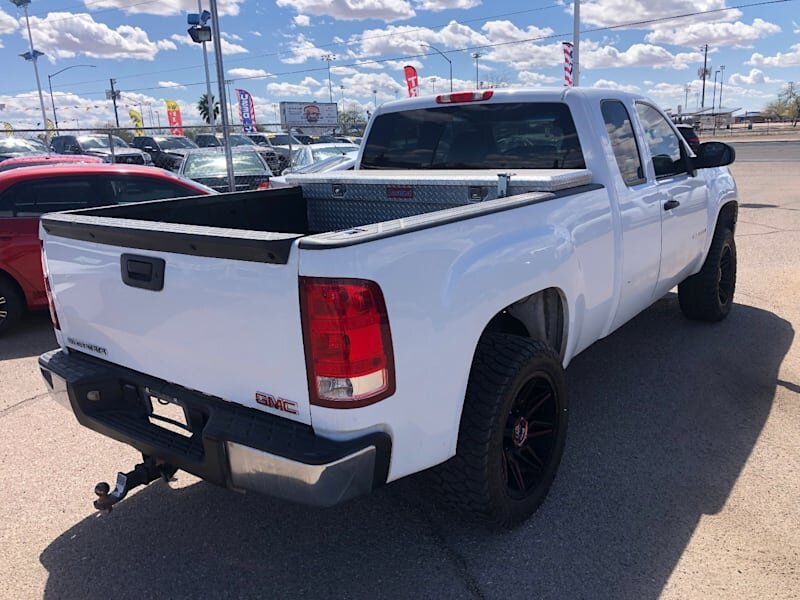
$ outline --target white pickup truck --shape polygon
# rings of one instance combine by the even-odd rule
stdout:
[[[647,98],[607,90],[561,89],[462,92],[385,103],[372,117],[355,172],[289,176],[295,187],[74,211],[42,217],[41,234],[52,315],[60,348],[40,357],[41,371],[54,396],[68,405],[83,425],[141,450],[145,462],[118,476],[115,489],[98,483],[96,508],[107,511],[134,487],[183,469],[216,484],[318,505],[333,505],[410,474],[430,469],[451,503],[505,526],[529,517],[543,499],[555,475],[565,443],[568,404],[563,370],[574,356],[633,317],[677,285],[681,310],[690,318],[716,322],[730,312],[735,287],[737,190],[727,166],[735,159],[731,146],[708,142],[694,155],[669,119]]]

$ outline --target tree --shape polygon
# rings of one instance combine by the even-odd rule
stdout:
[[[787,119],[792,121],[792,126],[795,127],[800,119],[800,94],[795,87],[794,82],[789,82],[781,93],[780,91],[777,99],[766,106],[763,112],[771,118]]]
[[[208,106],[208,98],[207,94],[203,94],[200,98],[197,104],[197,109],[200,114],[202,119],[207,123],[211,123]],[[211,97],[211,101],[213,105],[213,109],[214,121],[216,122],[220,112],[220,107],[219,102],[216,101],[213,95]]]

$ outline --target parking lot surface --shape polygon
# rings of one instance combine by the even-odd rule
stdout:
[[[35,359],[55,345],[47,315],[32,315],[0,344],[0,598],[370,598],[633,598],[800,598],[800,350],[796,332],[800,319],[800,165],[796,160],[766,164],[745,159],[733,164],[742,202],[737,233],[739,273],[734,311],[726,321],[711,326],[683,319],[672,292],[624,327],[579,355],[567,369],[571,407],[570,436],[559,473],[547,500],[533,518],[515,530],[495,532],[438,508],[423,477],[408,478],[336,509],[316,509],[219,489],[180,472],[174,484],[155,483],[132,494],[107,517],[97,517],[91,506],[94,485],[132,467],[139,459],[135,451],[80,427],[72,415],[46,397]]]

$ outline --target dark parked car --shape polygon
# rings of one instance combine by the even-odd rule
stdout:
[[[222,148],[201,148],[187,152],[178,174],[222,192],[230,191],[228,184],[226,158]],[[236,191],[243,191],[255,189],[266,189],[270,187],[269,181],[272,176],[271,170],[255,146],[240,146],[231,148],[233,161],[233,169]]]
[[[47,147],[37,140],[23,138],[9,137],[4,138],[0,138],[0,161],[16,157],[34,154],[45,154],[49,151]]]
[[[113,162],[127,164],[152,165],[152,161],[149,155],[138,149],[132,148],[118,136],[103,134],[78,136],[70,135],[54,136],[51,141],[51,147],[54,152],[64,154],[99,156],[107,162]]]
[[[273,174],[280,174],[289,164],[290,153],[289,152],[288,147],[274,146],[269,136],[263,133],[244,134],[258,146],[269,147],[278,154],[278,163],[277,168],[274,168],[270,165]]]
[[[66,165],[54,164],[15,169],[0,173],[0,276],[0,336],[27,310],[47,309],[48,304],[41,264],[39,233],[39,217],[42,213],[175,197],[214,194],[213,190],[163,170],[141,166],[84,163]]]
[[[232,148],[245,146],[244,147],[255,148],[266,162],[272,172],[277,173],[281,171],[285,165],[281,166],[281,161],[278,153],[270,145],[269,147],[258,144],[247,135],[241,134],[230,134],[229,138]],[[200,148],[217,147],[222,147],[224,139],[222,135],[216,134],[198,134],[195,139],[196,143]]]
[[[699,136],[694,128],[688,124],[677,124],[676,126],[678,130],[686,140],[693,152],[698,153],[700,142]]]
[[[173,135],[168,136],[138,136],[133,139],[131,145],[150,155],[154,165],[168,170],[177,171],[187,151],[199,147],[185,136]]]

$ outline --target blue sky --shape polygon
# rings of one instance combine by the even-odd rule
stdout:
[[[572,3],[540,0],[219,0],[225,78],[254,95],[258,123],[275,122],[278,101],[329,101],[327,63],[322,57],[330,53],[333,100],[365,111],[378,103],[406,95],[402,65],[413,64],[419,71],[422,95],[449,89],[448,61],[429,46],[434,46],[452,61],[454,89],[474,88],[477,72],[472,54],[479,51],[478,80],[493,85],[538,86],[563,85],[563,57],[560,43],[572,40]],[[800,0],[763,3],[720,0],[595,0],[581,2],[581,85],[617,88],[648,94],[664,108],[697,107],[701,91],[697,71],[704,61],[700,47],[708,43],[711,80],[706,83],[706,107],[722,93],[725,107],[759,110],[790,81],[800,83]],[[51,78],[61,126],[98,126],[113,120],[112,104],[104,99],[112,76],[122,94],[120,122],[128,125],[127,107],[142,107],[147,125],[166,122],[164,100],[176,100],[182,107],[184,124],[200,123],[194,104],[205,89],[202,54],[186,33],[186,12],[197,12],[197,0],[33,0],[29,8],[35,48],[46,54],[38,61],[48,118],[52,118],[47,75],[80,64]],[[10,122],[15,128],[34,127],[42,120],[32,65],[18,56],[29,49],[22,11],[8,0],[0,0],[0,45],[4,66],[0,89],[0,121]]]

